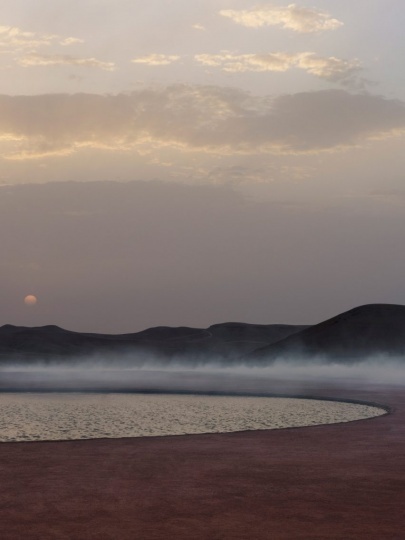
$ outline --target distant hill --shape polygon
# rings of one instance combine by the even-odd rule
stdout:
[[[268,345],[306,328],[305,326],[282,325],[260,325],[230,322],[232,323],[217,324],[205,329],[182,327],[175,328],[167,327],[151,328],[137,333],[116,335],[72,332],[53,325],[32,328],[7,325],[0,327],[0,364],[8,364],[18,362],[28,363],[40,360],[49,363],[58,362],[65,358],[73,359],[91,356],[107,357],[110,362],[118,363],[124,355],[126,361],[141,362],[144,357],[155,356],[164,361],[169,361],[175,358],[182,358],[189,364],[206,361],[207,356],[230,361],[254,350],[261,346]]]
[[[163,364],[175,361],[191,367],[214,360],[227,364],[242,363],[253,365],[267,365],[280,358],[292,361],[320,357],[328,361],[346,362],[379,354],[405,357],[405,306],[386,304],[373,304],[358,307],[313,326],[274,325],[261,325],[232,322],[213,325],[205,329],[185,327],[155,327],[136,333],[116,335],[72,332],[53,325],[33,328],[8,325],[0,327],[0,365],[30,364],[40,361],[49,364],[58,363],[65,359],[70,363],[80,362],[84,358],[96,359],[113,367],[119,367],[121,363],[138,366],[152,358]]]
[[[377,355],[404,356],[405,361],[405,306],[389,304],[371,304],[358,307],[313,326],[306,328],[275,343],[261,347],[245,356],[246,362],[261,363],[269,363],[278,358],[290,359],[292,360],[313,357],[321,357],[332,360],[345,361]]]

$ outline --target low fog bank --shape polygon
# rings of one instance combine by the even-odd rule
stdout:
[[[339,381],[348,383],[361,381],[378,384],[392,384],[405,385],[405,366],[403,360],[395,359],[372,358],[374,359],[354,362],[350,364],[343,364],[330,362],[324,363],[320,361],[303,363],[301,362],[291,363],[287,361],[279,361],[270,366],[262,367],[247,367],[243,366],[235,368],[231,371],[241,374],[254,375],[260,375],[271,378],[294,380]],[[222,368],[223,373],[228,370]]]
[[[380,356],[344,364],[318,359],[311,362],[301,360],[297,358],[280,360],[266,366],[229,365],[212,357],[209,363],[191,362],[189,366],[183,361],[162,365],[159,359],[145,358],[142,364],[133,367],[133,363],[108,364],[104,358],[84,358],[73,362],[45,363],[9,365],[0,367],[0,391],[47,391],[160,392],[205,392],[219,393],[223,392],[259,394],[269,392],[299,392],[300,386],[313,382],[331,385],[405,385],[405,366],[403,358],[396,358]]]

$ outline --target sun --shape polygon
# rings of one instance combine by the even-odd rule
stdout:
[[[32,295],[27,295],[24,299],[24,303],[29,306],[33,306],[36,305],[38,300],[36,296]]]

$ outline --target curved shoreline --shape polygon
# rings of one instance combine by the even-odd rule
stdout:
[[[182,540],[232,539],[283,540],[299,539],[372,540],[400,540],[405,526],[403,503],[405,492],[405,389],[391,386],[351,386],[300,382],[300,396],[358,401],[369,404],[383,404],[387,414],[372,418],[373,422],[358,421],[305,427],[228,433],[113,439],[5,443],[0,446],[0,512],[2,520],[2,537],[6,540],[28,539],[55,540],[60,538],[146,540],[174,538]]]
[[[387,413],[385,409],[368,404],[351,401],[278,395],[233,394],[181,393],[90,393],[10,393],[0,393],[0,443],[17,442],[34,442],[80,440],[178,436],[217,433],[232,433],[308,427],[344,423],[374,418]]]

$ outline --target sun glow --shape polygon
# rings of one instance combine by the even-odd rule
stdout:
[[[33,306],[37,304],[37,297],[33,295],[27,295],[24,299],[24,303],[29,306]]]

